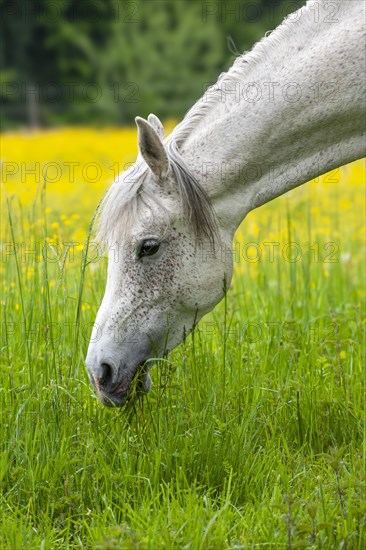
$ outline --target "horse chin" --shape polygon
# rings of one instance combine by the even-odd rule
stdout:
[[[151,378],[149,374],[147,373],[145,374],[143,374],[141,378],[141,388],[144,393],[148,393],[150,391],[151,387]]]
[[[152,383],[151,382],[151,378],[149,372],[150,368],[152,367],[152,363],[142,362],[139,367],[138,370],[136,377],[137,375],[137,391],[140,393],[147,393],[150,391]]]

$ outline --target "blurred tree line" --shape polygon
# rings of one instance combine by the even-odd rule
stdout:
[[[217,80],[219,74],[230,67],[236,56],[247,50],[268,31],[274,29],[286,15],[302,6],[306,0],[198,0],[0,0],[2,14],[0,27],[1,45],[0,92],[2,129],[20,126],[50,126],[64,124],[131,124],[135,115],[146,116],[152,111],[162,118],[173,117],[180,118],[201,95],[206,87]]]

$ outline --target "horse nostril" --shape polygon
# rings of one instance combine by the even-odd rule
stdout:
[[[96,369],[94,375],[95,373],[95,377],[99,384],[104,386],[108,386],[112,379],[112,366],[107,363],[101,363]]]

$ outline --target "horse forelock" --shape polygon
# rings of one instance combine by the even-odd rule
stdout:
[[[173,173],[174,181],[177,185],[180,195],[182,207],[185,214],[194,231],[195,236],[198,241],[206,237],[212,243],[215,241],[218,234],[218,226],[216,216],[208,195],[192,172],[186,164],[179,152],[177,143],[172,139],[167,142],[167,151],[171,169]]]
[[[125,235],[127,230],[138,220],[142,205],[151,208],[157,206],[165,213],[168,227],[170,214],[161,197],[157,195],[156,191],[149,183],[149,179],[154,177],[146,163],[141,158],[138,161],[116,179],[100,203],[97,213],[97,225],[96,234],[97,240],[109,246]],[[179,152],[176,142],[169,138],[165,141],[170,167],[180,200],[183,215],[191,226],[197,241],[207,238],[213,244],[218,234],[218,227],[214,211],[206,192],[189,169]]]

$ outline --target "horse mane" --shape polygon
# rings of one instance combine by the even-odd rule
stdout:
[[[108,246],[112,244],[131,227],[138,217],[142,205],[149,207],[156,204],[165,212],[168,226],[170,213],[151,187],[147,183],[148,178],[155,178],[148,166],[140,157],[132,166],[117,178],[100,203],[97,210],[97,225],[96,234],[97,240]],[[166,149],[173,178],[178,190],[184,216],[192,227],[197,241],[207,238],[213,244],[218,234],[216,217],[210,201],[205,191],[196,178],[189,169],[179,152],[177,144],[174,140],[167,138],[166,143]]]

